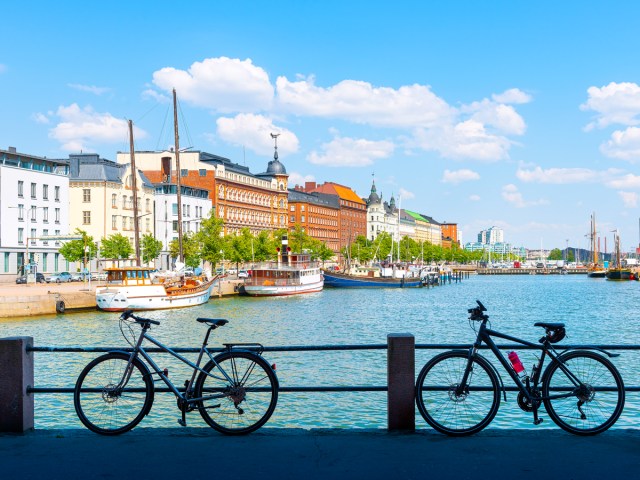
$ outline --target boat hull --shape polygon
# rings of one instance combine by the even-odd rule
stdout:
[[[607,272],[604,270],[592,270],[594,271],[589,271],[587,275],[590,278],[605,278]]]
[[[324,272],[325,286],[336,288],[407,288],[422,287],[422,282],[420,278],[412,278],[408,279],[402,278],[395,278],[361,277],[343,274]]]
[[[162,285],[131,287],[107,287],[96,290],[96,303],[98,308],[103,311],[116,312],[127,310],[153,310],[190,307],[200,305],[208,302],[215,282],[211,282],[202,288],[177,294],[169,294]]]
[[[609,269],[606,274],[606,278],[610,280],[617,280],[621,281],[632,280],[637,280],[637,276],[631,270],[625,269]]]
[[[293,285],[253,285],[247,284],[243,285],[243,290],[244,294],[257,297],[266,296],[281,296],[294,295],[318,292],[323,290],[324,281],[322,279],[321,281],[309,284]]]

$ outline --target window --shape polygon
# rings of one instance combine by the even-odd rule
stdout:
[[[30,210],[30,219],[33,223],[34,222],[37,220],[36,213],[37,209],[36,206],[32,206]]]
[[[55,223],[60,223],[60,208],[55,208]]]
[[[49,230],[47,229],[43,229],[43,236],[48,236],[49,234]],[[43,240],[43,244],[45,245],[48,245],[48,240]]]
[[[86,203],[90,203],[91,201],[91,190],[89,189],[83,189],[83,202]]]
[[[30,237],[29,237],[31,245],[35,245],[36,244],[36,240],[35,242],[37,236],[36,229],[34,228],[32,228],[30,232]]]
[[[199,169],[199,176],[203,176],[202,177],[206,176],[206,169]]]
[[[302,215],[301,218],[301,222],[305,222],[305,215]]]
[[[22,228],[18,228],[18,242],[19,244],[23,244],[24,240],[24,229]]]
[[[55,185],[54,190],[55,201],[58,202],[60,201],[60,186],[56,186]]]
[[[304,212],[305,210],[305,205],[301,205],[301,211]]]
[[[37,198],[36,195],[37,191],[36,193],[37,186],[36,183],[31,183],[31,197],[32,199],[36,199]]]
[[[84,225],[88,225],[91,224],[91,212],[89,211],[83,211],[83,223]]]
[[[290,221],[291,223],[295,223],[295,215],[291,215],[290,217]]]
[[[118,216],[114,215],[112,217],[112,229],[115,230],[117,229],[117,217]]]
[[[295,212],[295,205],[291,205],[290,207],[290,211],[293,212]]]
[[[22,181],[18,181],[18,197],[24,197],[24,182]]]
[[[48,185],[44,184],[46,185],[43,185],[43,194],[42,196],[44,200],[48,200]]]
[[[112,195],[112,199],[111,204],[112,204],[112,208],[117,208],[117,194],[113,193]]]
[[[44,223],[48,223],[48,215],[49,207],[43,207],[43,221]]]
[[[173,232],[177,232],[178,230],[178,221],[173,221],[172,224],[172,230]]]
[[[181,169],[180,173],[181,177],[185,177],[188,176],[188,169]]]
[[[18,220],[20,221],[24,221],[24,206],[23,204],[19,204],[18,207]]]
[[[121,226],[122,230],[126,230],[126,217],[123,216],[121,222]]]
[[[178,205],[177,203],[173,203],[172,206],[172,215],[178,215]]]
[[[146,199],[146,212],[151,212],[151,203],[150,199]]]
[[[127,205],[126,206],[127,198],[125,195],[123,195],[122,200],[122,208],[125,209]]]
[[[150,220],[148,217],[146,220],[146,231],[149,232],[150,232]]]
[[[4,255],[4,272],[7,273],[9,272],[10,254],[9,252],[5,252]]]

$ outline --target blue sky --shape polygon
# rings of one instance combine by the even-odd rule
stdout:
[[[128,148],[126,120],[135,121],[136,150],[160,150],[173,144],[170,103],[171,88],[176,88],[180,105],[180,145],[220,155],[249,166],[254,173],[263,172],[274,151],[270,132],[279,132],[279,153],[292,183],[335,181],[352,187],[361,197],[369,194],[373,174],[385,201],[393,194],[402,207],[459,225],[463,242],[475,241],[478,231],[495,225],[504,229],[506,241],[530,248],[588,247],[590,214],[596,212],[599,234],[612,250],[612,230],[618,229],[625,251],[639,243],[640,143],[640,38],[637,34],[640,2],[565,2],[285,1],[159,2],[12,2],[2,7],[3,40],[0,46],[0,148],[16,147],[20,152],[60,159],[75,151],[96,152],[109,160]]]

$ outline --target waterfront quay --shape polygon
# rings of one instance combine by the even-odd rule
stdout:
[[[640,467],[640,430],[615,430],[593,437],[577,437],[556,429],[526,430],[508,430],[488,429],[473,437],[450,438],[425,428],[410,434],[390,433],[381,430],[299,429],[263,428],[247,436],[228,437],[206,428],[188,428],[172,429],[139,428],[118,437],[104,437],[82,430],[39,430],[23,435],[0,434],[0,461],[3,477],[25,479],[147,478],[156,479],[189,477],[196,479],[228,474],[238,479],[382,479],[397,478],[405,480],[459,478],[530,478],[537,476],[566,479],[631,478]]]
[[[479,268],[475,271],[480,275],[562,275],[567,274],[576,275],[584,274],[585,276],[588,272],[586,268],[507,268]]]

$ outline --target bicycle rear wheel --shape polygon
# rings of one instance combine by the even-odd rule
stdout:
[[[145,365],[137,359],[132,363],[132,369],[129,380],[124,386],[120,385],[129,361],[129,354],[113,352],[99,357],[90,362],[83,370],[79,376],[75,386],[74,395],[74,407],[81,422],[93,432],[105,435],[117,435],[130,430],[140,422],[150,409],[154,398],[153,386],[149,372]]]
[[[203,368],[204,372],[199,375],[194,388],[195,398],[216,397],[202,400],[195,405],[206,423],[218,431],[227,434],[245,434],[256,430],[266,423],[274,411],[278,396],[278,380],[272,368],[261,356],[248,352],[223,352],[214,358],[215,362],[210,361]]]
[[[476,356],[473,360],[467,383],[460,385],[467,366],[469,353],[461,351],[450,351],[438,355],[430,360],[421,370],[416,383],[416,403],[421,414],[430,426],[442,433],[453,436],[471,435],[480,431],[490,423],[498,411],[500,399],[498,380],[489,362],[482,357]]]
[[[558,357],[567,369],[582,383],[577,388],[557,362],[550,363],[543,376],[543,399],[546,410],[553,422],[563,429],[571,433],[581,435],[592,435],[600,433],[608,429],[617,421],[624,407],[625,394],[623,381],[617,369],[609,360],[598,354],[588,351],[571,351]],[[573,392],[571,396],[560,398],[547,398],[551,395],[558,395],[564,392]]]

